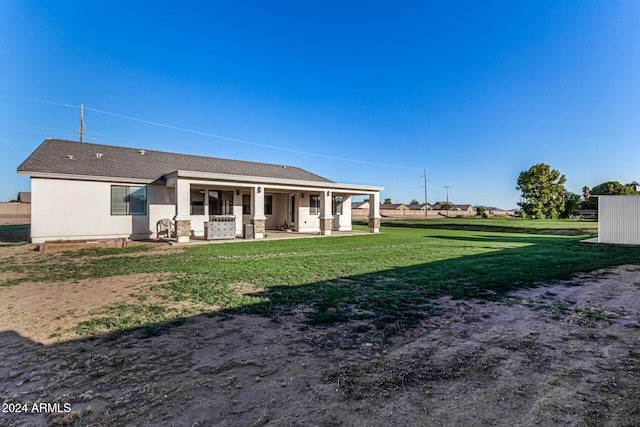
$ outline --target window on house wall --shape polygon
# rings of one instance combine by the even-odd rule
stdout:
[[[205,215],[205,189],[192,189],[190,193],[191,205],[191,215]]]
[[[311,194],[310,197],[310,214],[312,215],[316,215],[320,213],[320,196],[317,194]]]
[[[273,212],[273,196],[271,195],[266,195],[265,198],[264,211],[265,215],[271,215]]]
[[[146,215],[147,207],[147,189],[143,186],[129,186],[111,185],[111,215]]]
[[[251,214],[251,196],[249,195],[243,195],[242,198],[242,210],[243,214],[247,215]]]
[[[209,190],[209,215],[233,215],[233,191]]]
[[[343,212],[343,196],[333,196],[332,199],[332,213],[333,215],[340,214],[340,216]]]

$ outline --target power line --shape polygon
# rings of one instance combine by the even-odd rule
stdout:
[[[138,122],[166,128],[213,138],[271,149],[294,153],[342,161],[364,164],[375,166],[414,170],[419,170],[420,168],[414,167],[388,164],[373,162],[323,154],[270,145],[242,139],[234,138],[202,131],[167,124],[106,111],[84,106],[81,107],[74,105],[44,100],[38,100],[20,97],[1,95],[2,97],[16,99],[31,102],[35,102],[71,108],[82,108],[89,111]]]

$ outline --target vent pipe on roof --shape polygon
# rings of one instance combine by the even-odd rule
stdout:
[[[66,155],[66,158],[70,160],[74,160],[74,156],[69,154],[70,155]]]
[[[141,155],[145,155],[146,151],[145,153],[145,150],[140,149],[139,151]]]
[[[104,153],[96,153],[96,158],[100,159],[101,157],[102,159],[103,154]]]

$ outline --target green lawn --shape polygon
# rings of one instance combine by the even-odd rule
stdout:
[[[190,246],[182,253],[161,256],[140,252],[128,257],[113,256],[115,250],[65,254],[28,266],[11,264],[0,267],[0,271],[12,270],[29,272],[29,280],[50,281],[123,275],[135,272],[166,272],[171,274],[170,282],[157,285],[156,291],[169,301],[190,300],[201,312],[214,305],[222,307],[222,313],[286,314],[299,305],[311,308],[307,320],[311,323],[339,322],[371,317],[377,323],[391,323],[405,328],[431,313],[433,299],[442,296],[498,300],[514,289],[567,278],[576,272],[629,263],[640,263],[640,248],[579,243],[586,236],[558,235],[573,234],[593,223],[542,221],[517,221],[516,231],[532,227],[537,234],[456,229],[434,228],[427,223],[413,227],[382,227],[382,234],[290,240],[266,241]],[[142,325],[159,320],[175,318],[191,313],[168,310],[161,305],[145,305],[146,296],[141,296],[139,305],[117,306],[100,318],[80,326],[83,333]],[[19,285],[22,279],[13,279],[4,285]],[[542,230],[552,230],[553,235],[541,234]]]
[[[470,230],[525,233],[546,234],[576,235],[597,234],[597,220],[570,220],[566,219],[546,220],[537,220],[514,218],[435,218],[433,219],[418,219],[400,220],[396,219],[382,220],[382,225],[392,227],[435,228]],[[360,220],[355,222],[366,226],[366,222]]]

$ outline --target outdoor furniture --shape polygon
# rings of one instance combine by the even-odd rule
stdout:
[[[156,222],[158,223],[156,225],[157,237],[159,238],[162,236],[169,238],[174,237],[175,233],[175,224],[170,218],[164,218]]]

